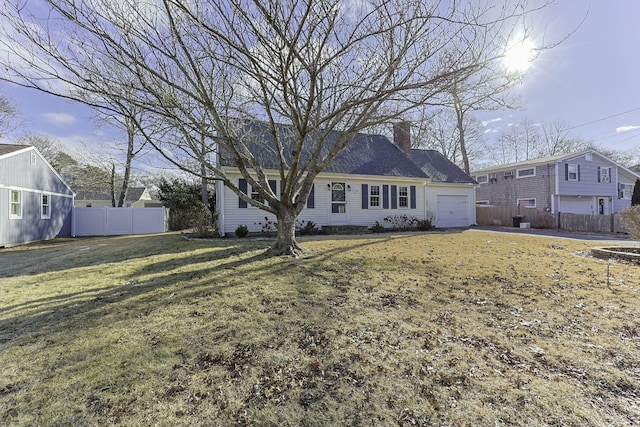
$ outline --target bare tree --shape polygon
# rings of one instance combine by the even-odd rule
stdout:
[[[550,156],[582,150],[588,147],[588,142],[571,133],[571,127],[561,120],[557,119],[547,124],[542,124],[540,129],[542,138],[540,147],[538,149],[538,157]]]
[[[463,168],[464,160],[461,149],[457,116],[452,109],[446,108],[432,109],[424,110],[412,128],[412,144],[417,148],[433,149],[438,151],[454,163]],[[466,145],[467,159],[470,163],[481,156],[484,143],[480,123],[471,116],[467,116],[462,124],[466,140],[474,143]]]
[[[525,2],[506,2],[500,7],[459,2],[412,0],[374,0],[366,2],[337,0],[191,0],[159,0],[142,2],[135,0],[41,0],[50,9],[32,8],[30,0],[5,0],[0,11],[6,25],[0,29],[0,44],[8,53],[0,57],[5,72],[3,79],[111,110],[114,99],[122,99],[146,113],[135,121],[139,133],[169,161],[192,174],[220,180],[246,202],[277,216],[277,241],[271,249],[272,254],[297,254],[301,249],[295,238],[295,222],[311,191],[314,180],[349,143],[357,132],[410,114],[416,106],[427,104],[451,88],[452,81],[463,81],[502,55],[512,29],[530,10]],[[275,156],[281,189],[278,195],[269,186],[267,174],[255,149],[257,143]],[[218,161],[223,155],[262,198],[258,201],[245,194]],[[269,137],[255,141],[256,133],[248,133],[243,120],[258,123]],[[453,63],[445,56],[451,45],[465,52]],[[327,138],[334,129],[342,131],[336,139]],[[193,135],[197,137],[175,139],[176,135]]]
[[[499,135],[496,142],[491,151],[491,156],[496,164],[503,164],[524,161],[539,157],[539,150],[542,145],[542,138],[540,130],[541,125],[533,123],[525,117],[524,119],[509,126],[508,130]]]
[[[14,122],[18,115],[18,110],[14,102],[6,95],[0,92],[0,136],[4,136],[8,132],[16,126]]]
[[[99,121],[111,125],[115,125],[123,131],[126,144],[121,144],[122,151],[124,151],[124,161],[117,161],[115,157],[110,156],[110,163],[109,167],[113,178],[111,182],[110,189],[113,207],[123,207],[125,203],[132,176],[133,164],[134,159],[145,149],[146,143],[146,138],[140,138],[138,132],[138,126],[142,112],[140,108],[134,105],[126,105],[126,99],[118,99],[111,103],[113,110],[98,110],[98,115]],[[122,165],[122,175],[117,183],[116,181],[116,164]]]
[[[51,136],[35,132],[28,131],[19,135],[15,139],[17,143],[24,145],[31,145],[37,148],[40,153],[53,165],[58,154],[61,148],[59,141],[52,137]]]

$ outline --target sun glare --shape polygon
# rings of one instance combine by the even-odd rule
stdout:
[[[505,53],[502,63],[507,70],[511,72],[525,72],[530,67],[535,56],[535,45],[528,39],[522,39],[510,44]]]

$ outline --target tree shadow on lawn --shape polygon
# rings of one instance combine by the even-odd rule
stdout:
[[[270,258],[263,252],[264,240],[257,245],[249,241],[240,243],[236,241],[214,241],[215,251],[209,251],[186,257],[177,257],[154,263],[148,263],[142,268],[130,274],[124,283],[112,286],[89,287],[85,290],[31,300],[23,303],[0,307],[0,330],[0,343],[14,340],[25,335],[58,330],[62,324],[83,328],[89,327],[101,315],[96,313],[109,305],[124,304],[128,301],[148,294],[143,307],[137,307],[141,302],[137,300],[129,304],[126,310],[151,311],[167,303],[166,293],[176,293],[176,298],[191,299],[220,292],[243,282],[242,271],[253,271],[266,278],[276,275],[288,275],[302,278],[315,275],[313,265],[349,251],[409,236],[389,235],[374,239],[362,236],[342,239],[359,241],[312,254],[305,258]],[[170,249],[165,246],[162,251],[153,251],[157,254],[173,254],[180,255],[192,249],[194,244],[179,239],[180,244]],[[62,270],[82,266],[101,265],[95,257],[91,262],[57,265]],[[308,291],[309,282],[294,284],[302,294]],[[131,258],[130,254],[124,254],[108,262],[122,262]],[[159,235],[145,238],[152,241],[163,237]],[[73,322],[78,318],[86,318],[87,322]],[[198,241],[198,247],[202,249],[202,244]],[[139,257],[150,255],[145,253]]]
[[[71,239],[58,239],[36,243],[0,250],[0,278],[17,277],[49,272],[64,271],[73,268],[77,268],[98,266],[109,263],[118,263],[151,256],[179,254],[194,248],[194,244],[185,240],[176,232],[150,235],[97,237],[82,237]],[[219,240],[199,247],[210,247],[214,249],[222,249],[226,252],[241,252],[245,251],[244,247],[238,250],[238,245],[231,244],[229,240]]]
[[[186,271],[175,271],[175,266],[164,273],[156,271],[154,277],[140,280],[139,277],[149,276],[150,271],[143,269],[130,276],[124,283],[112,286],[92,287],[88,285],[86,290],[48,297],[0,308],[0,317],[5,317],[0,323],[0,342],[14,339],[26,334],[57,330],[62,323],[71,324],[76,317],[91,319],[91,315],[112,304],[121,304],[130,299],[157,292],[173,287],[179,283],[185,283],[184,289],[192,288],[194,293],[207,289],[211,292],[220,292],[233,275],[235,267],[252,263],[265,258],[262,253],[233,260],[228,259],[243,252],[235,250],[224,251],[206,252],[195,257],[181,258],[181,266],[196,262],[199,268]],[[214,274],[220,280],[204,282],[198,279]],[[149,298],[144,309],[148,310],[154,298]],[[83,328],[92,322],[84,323],[80,322],[74,324]],[[13,317],[10,312],[17,312]],[[216,260],[223,262],[213,264]]]

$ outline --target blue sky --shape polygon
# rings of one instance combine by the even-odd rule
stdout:
[[[575,29],[573,36],[554,49],[543,52],[530,69],[526,81],[516,90],[526,102],[522,111],[499,111],[477,114],[478,119],[487,122],[486,134],[490,139],[526,116],[532,123],[549,123],[555,120],[561,120],[571,126],[576,135],[607,147],[621,150],[640,149],[640,59],[640,0],[596,0],[590,1],[560,0],[560,4],[548,8],[535,22],[538,30],[544,30],[544,36],[548,42],[559,40]],[[5,85],[0,88],[16,101],[25,119],[25,128],[54,136],[68,146],[99,144],[105,145],[114,135],[107,129],[97,129],[91,118],[92,110],[82,106],[31,90]]]
[[[502,132],[510,125],[526,116],[532,123],[548,123],[559,119],[571,126],[576,135],[606,147],[621,150],[634,149],[640,147],[640,1],[632,0],[593,1],[561,0],[559,4],[549,8],[537,25],[546,27],[545,36],[548,41],[560,40],[575,28],[575,33],[560,45],[551,50],[542,52],[531,68],[524,83],[518,90],[526,102],[524,110],[483,113],[477,116],[484,121],[491,121],[486,130]]]

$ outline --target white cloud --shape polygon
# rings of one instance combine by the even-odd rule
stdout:
[[[484,127],[488,126],[488,125],[493,123],[502,121],[503,119],[499,117],[490,120],[486,120],[481,122],[481,125]]]
[[[44,119],[48,122],[57,126],[66,126],[75,124],[77,121],[73,115],[65,113],[43,113],[42,115]]]
[[[640,129],[640,126],[634,125],[626,125],[628,126],[623,126],[616,128],[616,132],[619,133],[627,132],[633,130]]]

